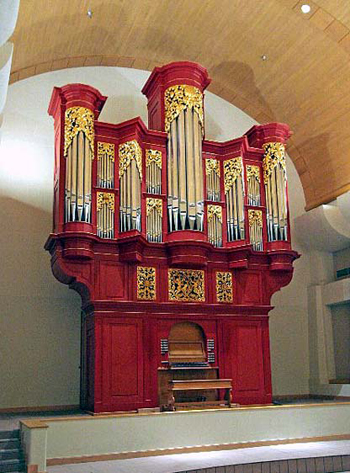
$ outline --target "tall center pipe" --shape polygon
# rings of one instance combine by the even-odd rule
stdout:
[[[149,128],[166,132],[168,136],[167,153],[167,194],[169,231],[186,230],[203,231],[204,211],[204,184],[202,152],[202,144],[204,136],[204,118],[203,101],[204,91],[210,82],[206,69],[196,63],[186,62],[177,62],[155,69],[143,88],[143,93],[148,97]]]

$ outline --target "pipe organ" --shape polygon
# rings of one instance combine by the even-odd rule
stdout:
[[[107,98],[94,88],[84,84],[71,84],[54,89],[49,108],[55,127],[54,224],[45,247],[52,255],[51,265],[55,277],[78,292],[82,298],[82,341],[81,406],[95,413],[160,406],[167,403],[169,386],[176,380],[215,379],[218,387],[222,379],[232,381],[233,401],[244,404],[271,403],[271,391],[268,319],[272,294],[291,281],[294,261],[299,255],[291,249],[285,156],[285,146],[291,132],[286,124],[274,123],[254,126],[243,136],[222,143],[206,139],[204,123],[204,92],[210,81],[206,69],[195,63],[179,62],[155,68],[142,90],[148,101],[149,127],[138,117],[119,124],[100,123],[98,117]],[[196,393],[178,393],[175,402],[194,402]],[[201,402],[221,403],[214,393],[201,392]]]

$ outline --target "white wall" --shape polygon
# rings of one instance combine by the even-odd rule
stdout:
[[[42,247],[51,230],[53,178],[53,122],[47,113],[52,88],[72,82],[82,82],[93,86],[109,97],[99,119],[116,123],[139,115],[147,123],[146,100],[140,91],[148,76],[149,72],[120,68],[95,67],[63,70],[40,75],[10,85],[4,116],[0,154],[0,216],[1,267],[0,286],[2,305],[0,320],[0,380],[5,389],[0,389],[0,408],[12,407],[79,404],[80,322],[80,298],[51,275],[49,256]],[[308,367],[306,292],[308,274],[305,257],[296,263],[296,269],[292,283],[273,298],[273,302],[277,307],[271,313],[271,341],[274,394],[300,394],[308,392]],[[256,122],[232,105],[208,92],[206,98],[206,138],[224,140],[240,136]],[[288,160],[289,191],[292,216],[300,215],[304,205],[302,187],[293,165]]]

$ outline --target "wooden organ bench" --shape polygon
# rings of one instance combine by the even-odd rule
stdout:
[[[190,380],[174,380],[170,382],[169,395],[168,405],[170,410],[175,410],[178,405],[179,407],[192,404],[193,403],[177,403],[174,396],[175,392],[182,391],[199,391],[216,390],[225,389],[225,400],[228,407],[231,407],[232,395],[232,383],[230,379],[194,379]],[[222,404],[222,401],[201,401],[200,405],[215,405]]]

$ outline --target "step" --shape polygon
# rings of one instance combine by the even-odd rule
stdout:
[[[9,449],[5,450],[0,450],[0,461],[3,460],[15,459],[19,459],[23,460],[24,458],[23,453],[21,449]]]
[[[0,471],[1,473],[14,472],[18,472],[25,471],[25,462],[22,460],[16,460],[10,459],[12,460],[0,460]]]
[[[0,431],[0,439],[10,439],[14,438],[19,439],[20,437],[20,430],[18,429],[14,429],[16,430],[6,430]]]
[[[13,449],[20,448],[20,440],[15,438],[11,438],[9,439],[0,439],[0,451],[6,450],[9,449]]]

